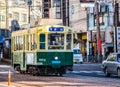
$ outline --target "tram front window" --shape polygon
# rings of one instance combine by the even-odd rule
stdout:
[[[64,34],[58,34],[52,33],[54,34],[49,34],[48,37],[48,49],[64,49]]]

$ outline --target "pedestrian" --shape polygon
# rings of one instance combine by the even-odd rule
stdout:
[[[87,57],[87,52],[85,50],[84,56],[84,60],[86,63]]]

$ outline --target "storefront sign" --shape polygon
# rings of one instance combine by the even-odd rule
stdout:
[[[87,39],[90,43],[92,40],[92,31],[87,31]]]
[[[120,50],[120,27],[117,27],[117,50]]]
[[[81,3],[85,3],[94,2],[96,0],[80,0]]]
[[[94,1],[96,0],[80,0],[81,7],[94,7]]]

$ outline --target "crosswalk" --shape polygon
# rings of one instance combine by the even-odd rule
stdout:
[[[19,73],[18,72],[14,70],[11,66],[7,65],[0,65],[0,74],[2,74],[7,75],[9,70],[11,74],[15,73]]]
[[[83,71],[79,71],[73,70],[75,71],[67,71],[68,74],[72,74],[81,75],[85,74],[88,75],[94,75],[92,74],[97,75],[101,76],[102,75],[103,76],[104,75],[103,71],[85,71],[81,70]],[[11,66],[7,65],[0,65],[0,74],[2,74],[7,75],[8,73],[9,70],[11,74],[18,73],[18,72],[14,70]]]
[[[80,75],[83,76],[81,75],[86,76],[105,76],[104,72],[102,71],[69,71],[66,73],[74,75]]]

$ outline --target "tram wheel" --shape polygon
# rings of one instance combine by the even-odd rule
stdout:
[[[25,74],[25,71],[20,71],[20,74]]]
[[[38,76],[40,72],[41,71],[37,68],[36,67],[32,67],[31,74],[34,76]]]
[[[63,73],[61,72],[59,72],[59,76],[63,76]]]
[[[19,72],[20,72],[20,66],[18,64],[17,67],[16,65],[14,69]]]
[[[55,76],[58,76],[58,72],[55,72]]]

